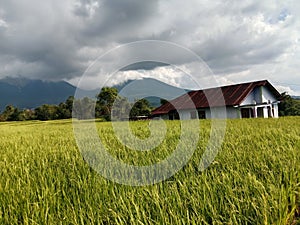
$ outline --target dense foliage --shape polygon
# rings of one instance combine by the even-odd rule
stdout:
[[[279,105],[279,110],[280,116],[300,116],[300,100],[298,99],[294,99],[289,95],[285,93],[282,93],[282,97],[281,102]]]
[[[37,120],[45,121],[49,120],[66,119],[74,117],[80,119],[101,118],[107,121],[111,120],[112,109],[115,103],[114,111],[113,114],[119,119],[131,116],[149,116],[151,111],[150,103],[146,99],[142,99],[135,103],[130,103],[126,98],[119,96],[116,88],[104,87],[97,96],[97,100],[95,101],[87,97],[80,99],[75,99],[72,95],[64,102],[57,105],[53,105],[45,104],[34,109],[25,109],[21,110],[11,105],[7,106],[0,115],[0,121],[14,121]],[[120,103],[118,105],[114,102]],[[74,111],[72,110],[74,105]]]
[[[300,117],[283,117],[278,119],[263,119],[229,120],[223,145],[213,163],[204,171],[198,171],[198,165],[210,134],[210,120],[204,120],[200,122],[201,135],[197,149],[188,164],[171,178],[161,183],[140,187],[123,186],[105,179],[90,168],[83,159],[76,145],[70,120],[54,121],[12,122],[0,124],[1,135],[0,140],[0,224],[163,224],[298,224],[300,212],[300,136]],[[166,121],[167,132],[165,140],[153,151],[133,151],[122,145],[115,136],[110,123],[96,123],[100,138],[113,156],[133,165],[148,165],[152,162],[158,162],[170,154],[180,139],[180,121]],[[142,139],[149,135],[148,121],[131,122],[131,130]]]

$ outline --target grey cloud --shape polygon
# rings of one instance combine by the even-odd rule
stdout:
[[[248,70],[258,65],[283,63],[282,56],[289,57],[290,62],[284,61],[285,66],[291,65],[296,70],[295,65],[299,65],[299,50],[295,48],[297,44],[295,40],[299,39],[299,3],[291,0],[273,2],[273,0],[259,1],[241,1],[237,0],[203,1],[193,0],[186,2],[175,0],[171,2],[159,0],[151,1],[129,0],[119,0],[115,1],[105,0],[64,0],[43,1],[33,0],[24,1],[10,0],[0,0],[0,34],[0,76],[15,75],[46,79],[71,79],[81,75],[92,61],[112,48],[125,43],[139,40],[152,39],[174,42],[189,48],[203,58],[215,73],[223,74]],[[166,65],[159,63],[142,62],[123,68],[123,70],[135,70],[142,69],[149,70]],[[161,56],[168,56],[180,65],[190,62],[188,58],[173,59],[171,52],[161,52]],[[137,49],[132,55],[144,54]],[[262,15],[260,20],[255,18]],[[298,56],[293,58],[293,54]]]
[[[147,61],[142,61],[144,62],[140,62],[129,65],[121,69],[121,71],[138,70],[150,70],[154,69],[158,67],[169,66],[169,64],[159,62]]]
[[[125,42],[123,41],[137,40],[140,27],[147,26],[146,22],[153,14],[157,9],[157,1],[147,1],[133,0],[125,1],[119,0],[117,1],[104,1],[98,4],[101,5],[97,9],[92,17],[84,21],[84,25],[82,31],[83,38],[90,41],[94,41],[98,39],[109,39],[109,41],[116,41],[120,43]]]
[[[281,40],[272,39],[272,38],[263,37],[258,41],[253,42],[250,37],[244,39],[235,38],[234,34],[223,37],[213,40],[209,40],[202,44],[199,48],[199,55],[202,55],[204,60],[209,64],[212,69],[217,70],[225,70],[226,68],[227,73],[232,68],[237,70],[237,66],[241,68],[241,70],[245,69],[251,65],[262,64],[266,62],[271,63],[276,63],[276,59],[284,53],[291,43]]]

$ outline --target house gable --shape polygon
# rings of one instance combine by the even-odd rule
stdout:
[[[254,88],[248,95],[239,105],[244,106],[244,105],[261,104],[266,103],[275,102],[278,100],[274,94],[270,91],[268,87],[264,86],[261,86]]]

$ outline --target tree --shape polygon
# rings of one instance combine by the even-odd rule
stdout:
[[[82,98],[84,99],[75,99],[74,102],[73,113],[73,117],[74,117],[81,120],[86,119],[91,119],[95,117],[94,112],[95,102],[91,99],[87,97]]]
[[[26,109],[25,109],[21,112],[21,116],[23,120],[31,120],[35,119],[35,114],[34,110]]]
[[[107,120],[111,120],[111,113],[114,102],[119,98],[118,94],[118,90],[116,88],[108,87],[103,87],[97,97],[96,108],[96,115],[97,117],[101,117]]]
[[[0,120],[3,121],[17,121],[22,120],[20,114],[21,113],[18,108],[17,108],[12,105],[7,105],[5,109],[1,115],[1,116]]]
[[[59,113],[58,106],[54,105],[51,105],[45,104],[35,109],[35,113],[36,119],[44,121],[48,120],[52,120],[59,119]]]
[[[0,121],[19,121],[30,120],[35,118],[35,114],[34,111],[28,109],[20,110],[18,108],[11,105],[8,105],[5,109],[1,115],[0,113]]]
[[[146,99],[141,99],[137,101],[136,101],[132,108],[130,112],[130,117],[143,116],[150,116],[151,114],[151,107],[150,102]]]
[[[63,103],[63,102],[58,105],[58,113],[59,119],[65,119],[72,118],[72,110],[73,106],[74,98],[73,96],[69,96],[67,100]]]
[[[7,121],[21,121],[25,119],[23,118],[21,112],[18,108],[14,108],[11,114],[8,116]]]
[[[74,102],[74,96],[69,96],[65,102],[66,108],[72,115],[73,104]]]
[[[163,105],[169,102],[168,100],[164,99],[160,99],[160,104]]]
[[[279,105],[279,112],[280,116],[300,116],[300,101],[292,98],[292,97],[285,92],[281,94],[281,102]]]
[[[114,120],[120,120],[129,119],[130,111],[131,107],[131,103],[129,102],[127,98],[119,96],[118,97],[115,101],[111,112],[111,115],[113,117],[109,119]]]

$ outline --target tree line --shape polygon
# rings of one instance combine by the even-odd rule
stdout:
[[[76,99],[71,95],[66,101],[56,105],[45,104],[34,109],[25,109],[21,110],[13,105],[8,105],[0,115],[0,121],[15,121],[36,120],[40,120],[44,121],[48,120],[67,119],[74,117],[80,119],[100,118],[105,121],[109,121],[113,119],[119,120],[126,119],[134,119],[143,116],[147,117],[151,115],[151,111],[152,109],[150,103],[145,99],[141,99],[132,104],[127,99],[119,95],[117,88],[108,87],[104,87],[96,97],[96,100],[85,97],[81,99]],[[279,105],[279,116],[300,116],[300,100],[294,99],[286,93],[281,93],[281,101]],[[161,104],[163,104],[165,100],[161,99]]]
[[[108,87],[103,87],[100,92],[96,97],[96,100],[86,97],[80,99],[76,99],[72,96],[68,97],[66,101],[56,105],[45,104],[33,109],[20,109],[12,105],[7,106],[0,115],[0,121],[15,121],[36,120],[40,120],[44,121],[49,120],[68,119],[74,117],[80,119],[100,118],[105,121],[108,121],[114,118],[119,120],[136,118],[140,116],[150,116],[152,108],[149,102],[145,99],[140,99],[134,103],[130,103],[127,98],[120,96],[116,88]]]

